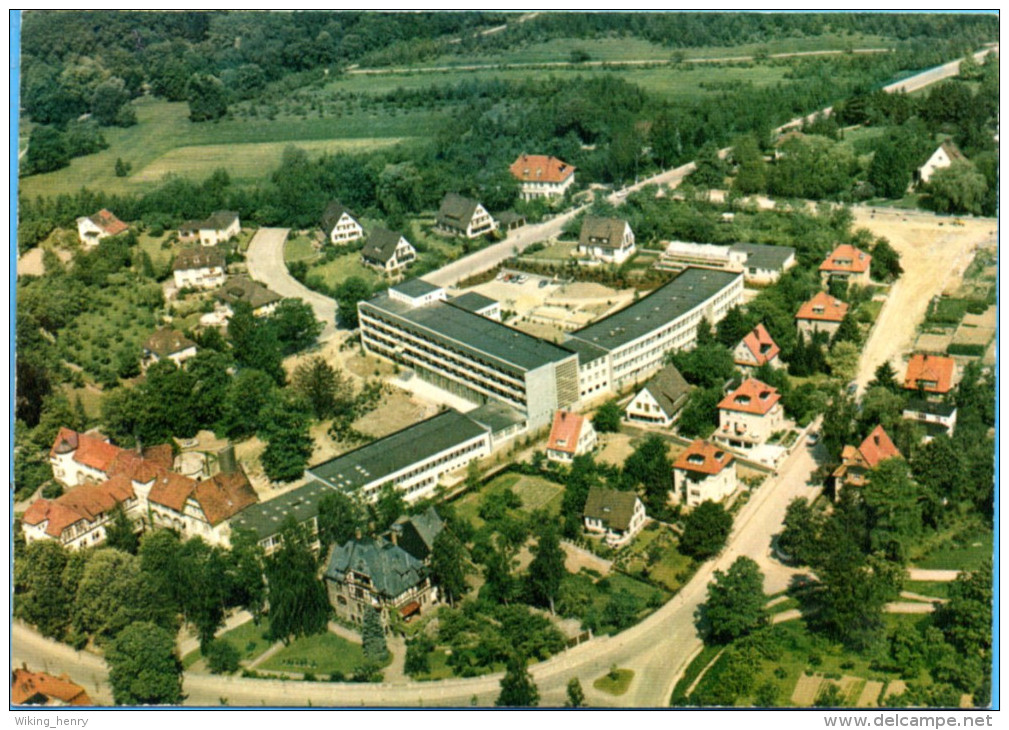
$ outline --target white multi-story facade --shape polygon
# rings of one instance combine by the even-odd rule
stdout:
[[[748,449],[766,443],[771,435],[784,429],[785,424],[783,410],[777,389],[753,378],[748,378],[737,389],[725,396],[719,404],[719,427],[715,435],[716,439],[734,448]]]
[[[173,265],[175,286],[179,289],[191,288],[196,289],[212,289],[223,285],[227,279],[225,254],[214,246],[209,246],[179,251]]]
[[[522,200],[532,200],[538,198],[550,198],[561,197],[574,184],[576,168],[552,156],[521,154],[509,168],[512,175],[519,181]]]
[[[201,245],[206,246],[214,246],[227,242],[241,233],[241,228],[239,214],[234,211],[222,211],[215,211],[208,219],[199,223],[198,234]]]
[[[333,201],[327,207],[323,214],[321,225],[324,236],[333,245],[344,245],[364,237],[364,229],[352,214],[348,208],[338,201]]]
[[[719,502],[731,495],[738,488],[738,481],[734,465],[734,457],[719,446],[699,438],[692,443],[678,457],[673,466],[674,490],[672,496],[672,502],[693,508],[705,501]]]

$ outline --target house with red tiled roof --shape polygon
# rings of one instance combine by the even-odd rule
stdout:
[[[775,367],[783,367],[779,357],[780,349],[761,322],[738,343],[733,353],[735,363],[745,374],[765,364]]]
[[[104,542],[106,526],[120,503],[134,522],[152,527],[170,527],[184,536],[199,535],[211,544],[227,544],[229,532],[226,521],[259,500],[242,469],[194,479],[172,471],[173,457],[170,444],[146,448],[139,453],[118,447],[92,434],[81,434],[63,427],[58,434],[51,451],[54,476],[70,489],[55,500],[39,499],[30,506],[22,520],[26,540],[57,539],[72,549]]]
[[[806,336],[810,337],[817,332],[825,332],[832,336],[839,327],[849,308],[848,304],[821,291],[808,301],[802,304],[795,317],[799,333]]]
[[[785,425],[782,405],[777,389],[751,377],[746,380],[735,390],[726,395],[718,405],[719,413],[719,427],[715,434],[715,439],[734,448],[748,449],[766,442],[771,435],[784,429]]]
[[[592,451],[597,443],[597,434],[590,420],[579,414],[564,410],[556,411],[549,438],[546,451],[548,460],[562,462],[571,462],[575,457]]]
[[[947,393],[952,389],[956,371],[955,361],[950,357],[932,355],[925,353],[914,353],[908,363],[903,386],[907,390],[921,390],[930,394],[942,395]]]
[[[566,190],[574,184],[576,168],[553,156],[521,154],[509,168],[512,175],[519,181],[521,198],[525,200],[563,196]]]
[[[841,456],[842,462],[832,474],[834,481],[835,495],[842,486],[865,487],[869,472],[877,467],[884,460],[903,457],[881,425],[877,426],[857,448],[850,445],[844,445]]]
[[[870,284],[870,275],[871,255],[849,244],[841,244],[822,262],[819,268],[822,284],[827,285],[831,279],[839,279],[849,283],[864,286]]]
[[[102,239],[120,234],[128,230],[129,226],[120,220],[112,213],[105,208],[93,215],[81,217],[76,220],[80,243],[87,248],[95,247]]]
[[[734,464],[735,458],[720,446],[703,439],[696,439],[678,457],[673,465],[674,490],[672,496],[674,502],[693,508],[704,501],[721,501],[732,494],[739,485]]]
[[[44,672],[31,672],[26,665],[22,664],[21,668],[17,668],[12,671],[11,682],[10,701],[12,705],[53,706],[84,706],[95,705],[84,688],[70,680],[66,673],[58,677]]]

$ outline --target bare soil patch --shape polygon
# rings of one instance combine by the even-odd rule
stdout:
[[[629,435],[623,434],[601,434],[599,437],[600,445],[600,449],[596,457],[597,461],[607,462],[618,466],[622,466],[627,458],[633,451],[631,444],[632,439]]]

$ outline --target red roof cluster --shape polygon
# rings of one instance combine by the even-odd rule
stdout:
[[[556,412],[548,442],[547,449],[571,454],[575,454],[585,418],[579,414],[561,410]]]
[[[703,439],[696,439],[679,456],[673,465],[674,468],[711,475],[717,474],[733,463],[734,457],[723,449]]]
[[[909,361],[905,375],[904,388],[914,390],[920,387],[927,392],[942,394],[949,392],[951,388],[955,370],[955,362],[951,357],[938,356],[921,353],[915,353]]]
[[[775,359],[781,350],[774,341],[762,323],[757,325],[754,329],[743,338],[743,344],[752,354],[756,362],[757,366],[763,365]]]
[[[863,273],[869,269],[872,256],[849,244],[840,244],[819,267],[821,272]]]
[[[802,304],[795,319],[841,322],[848,311],[848,304],[821,291],[810,300]]]
[[[777,389],[754,378],[748,378],[734,391],[725,396],[718,405],[719,409],[731,410],[759,415],[764,415],[769,412],[780,399]]]
[[[538,182],[561,183],[573,174],[576,168],[552,156],[522,154],[509,168],[512,175],[522,182]]]
[[[41,701],[49,705],[54,700],[58,703],[77,706],[94,705],[84,688],[70,680],[69,676],[65,674],[58,677],[42,672],[33,672],[23,667],[12,671],[10,702],[14,705],[36,704]]]
[[[35,501],[28,509],[22,519],[25,524],[36,525],[48,520],[45,533],[57,539],[68,527],[82,520],[93,522],[101,515],[112,511],[117,505],[135,497],[132,482],[129,477],[120,474],[99,484],[86,484],[75,488],[52,500],[41,498]]]
[[[123,450],[98,436],[86,433],[78,433],[63,426],[58,433],[50,453],[50,457],[75,451],[73,457],[74,461],[97,470],[108,473],[111,465],[116,458]]]

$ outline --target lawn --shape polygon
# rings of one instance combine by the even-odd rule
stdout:
[[[928,554],[914,563],[914,567],[925,569],[964,570],[977,570],[984,561],[992,559],[993,553],[993,536],[991,530],[981,530],[974,533],[963,533],[957,538],[951,540],[935,548]]]
[[[308,276],[321,278],[329,288],[335,288],[347,279],[354,276],[363,278],[369,285],[373,287],[383,280],[380,274],[361,263],[361,253],[355,252],[339,256],[330,261],[323,261],[310,266]]]
[[[627,669],[620,669],[618,668],[595,680],[593,683],[594,688],[612,695],[619,696],[625,694],[634,676],[634,671]]]
[[[671,704],[675,706],[685,699],[687,690],[704,669],[724,647],[720,646],[705,645],[700,652],[691,662],[687,667],[675,687],[672,695]]]
[[[558,243],[547,246],[541,250],[531,254],[526,254],[522,257],[538,261],[554,261],[561,260],[566,261],[571,259],[577,246],[575,243]]]
[[[914,593],[933,598],[948,598],[949,594],[949,590],[951,582],[947,581],[920,581],[906,580],[903,584],[903,590]]]
[[[267,650],[273,643],[264,638],[269,627],[268,620],[264,619],[258,625],[253,621],[248,621],[221,635],[217,640],[224,640],[233,645],[238,650],[241,662],[250,662]],[[203,657],[199,649],[198,649],[187,654],[183,659],[184,666],[189,667]]]
[[[633,575],[649,579],[660,584],[673,593],[682,586],[684,580],[690,573],[692,562],[690,558],[680,553],[677,548],[678,541],[673,533],[666,527],[658,527],[644,530],[635,539],[618,557],[618,563],[622,570]],[[648,551],[653,551],[659,558],[650,564]]]
[[[327,675],[339,672],[349,676],[365,661],[362,647],[332,633],[327,632],[320,634],[299,638],[260,665],[262,669],[270,671],[305,673],[312,673],[318,675]]]
[[[138,245],[142,251],[146,252],[150,257],[155,269],[162,269],[170,263],[174,253],[172,245],[162,246],[167,240],[167,230],[165,234],[158,238],[152,237],[149,233],[145,232],[138,235]]]
[[[284,250],[284,260],[286,265],[296,261],[307,260],[313,260],[319,257],[319,253],[313,245],[312,241],[306,236],[298,236],[294,239],[290,239],[285,243]]]
[[[522,501],[521,510],[529,514],[537,510],[544,510],[552,516],[559,515],[563,494],[563,486],[539,476],[531,476],[510,472],[497,477],[479,491],[468,493],[453,504],[460,518],[468,519],[476,528],[482,527],[484,522],[479,516],[478,512],[485,496],[508,488],[512,489]]]

